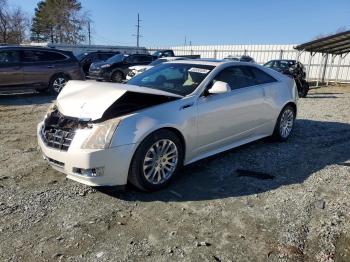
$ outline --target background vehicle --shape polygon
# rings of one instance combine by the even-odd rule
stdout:
[[[84,72],[86,76],[88,75],[89,71],[89,69],[92,63],[101,62],[99,61],[104,61],[117,54],[121,54],[120,53],[119,51],[114,52],[110,51],[97,51],[93,52],[85,52],[77,54],[76,56],[81,65]]]
[[[309,90],[309,85],[306,80],[306,71],[304,66],[299,62],[295,60],[272,60],[264,64],[264,66],[272,69],[294,78],[295,81],[297,85],[299,97],[306,97]]]
[[[174,52],[173,50],[157,50],[159,51],[155,51],[152,55],[155,59],[167,57],[177,57]],[[191,59],[199,59],[200,57],[200,55],[184,55],[180,56],[183,57]]]
[[[232,55],[228,56],[225,58],[223,58],[227,60],[236,61],[247,62],[256,63],[254,59],[252,57],[244,55],[240,56],[230,56]]]
[[[118,54],[111,57],[107,60],[103,62],[99,62],[91,64],[89,71],[89,78],[92,79],[107,81],[116,82],[120,83],[125,79],[130,70],[129,67],[137,65],[147,65],[151,63],[154,59],[154,57],[150,55],[142,54],[136,54],[130,55]]]
[[[130,70],[126,78],[128,80],[137,75],[157,65],[167,62],[179,60],[184,60],[188,58],[182,57],[164,57],[153,61],[153,62],[148,65],[144,66],[140,65],[137,66],[133,66],[129,68]]]
[[[274,71],[252,63],[193,60],[184,60],[164,63],[148,70],[131,79],[125,84],[98,83],[70,81],[58,97],[57,104],[51,107],[43,122],[38,125],[38,141],[45,157],[56,169],[67,174],[68,178],[93,186],[124,185],[129,181],[142,190],[151,191],[161,189],[169,183],[181,166],[267,136],[271,136],[280,141],[286,141],[292,132],[296,113],[297,92],[294,81],[290,78]]]
[[[6,47],[0,47],[0,90],[6,91],[17,90],[22,90],[25,88],[33,88],[39,92],[50,91],[57,93],[63,88],[68,80],[81,80],[86,79],[78,61],[71,52],[47,48],[31,47],[8,46]]]

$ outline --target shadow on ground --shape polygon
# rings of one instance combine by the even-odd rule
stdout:
[[[336,164],[348,167],[350,158],[350,125],[342,123],[305,120],[297,120],[293,136],[286,143],[275,143],[265,139],[243,146],[197,162],[182,169],[178,176],[167,189],[152,193],[143,193],[130,186],[124,191],[118,191],[112,188],[103,188],[97,189],[110,196],[129,201],[178,201],[197,201],[249,195],[261,193],[276,189],[283,186],[302,183],[311,175],[327,166]],[[259,174],[268,175],[268,179],[259,179]],[[247,172],[247,176],[242,176],[238,168]],[[249,175],[249,171],[253,171],[253,175]]]
[[[10,93],[12,94],[6,93],[0,93],[0,105],[11,106],[16,106],[37,105],[49,103],[56,99],[56,96],[45,93],[38,93],[34,91],[25,91],[27,92]]]

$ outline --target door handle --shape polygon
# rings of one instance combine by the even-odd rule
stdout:
[[[54,68],[56,66],[52,65],[48,65],[47,68]]]
[[[184,110],[193,106],[195,104],[193,103],[189,103],[191,104],[186,104],[180,107],[180,110]]]

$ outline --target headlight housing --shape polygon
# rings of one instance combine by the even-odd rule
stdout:
[[[121,121],[122,120],[118,118],[116,119],[112,119],[105,121],[101,123],[96,123],[92,125],[92,131],[91,133],[85,141],[82,146],[82,149],[104,149],[109,148],[112,138],[117,127]]]
[[[49,107],[44,117],[45,120],[48,116],[50,114],[56,110],[57,108],[57,106],[56,101],[52,103]]]
[[[100,68],[107,68],[111,66],[110,64],[105,64],[100,66],[102,67]]]

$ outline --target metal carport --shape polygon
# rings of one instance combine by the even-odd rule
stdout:
[[[339,70],[341,63],[343,59],[350,51],[350,30],[315,40],[299,45],[294,48],[301,52],[306,51],[311,53],[309,61],[310,66],[312,58],[316,53],[321,53],[323,58],[323,62],[319,71],[321,82],[324,82],[326,76],[325,76],[329,58],[330,54],[331,56],[330,69],[328,75],[332,74],[331,73],[332,66],[334,62],[336,56],[340,56],[338,63],[336,75],[335,82],[338,82],[338,78]],[[318,79],[316,85],[317,87],[319,83]],[[328,86],[328,79],[327,84]]]

